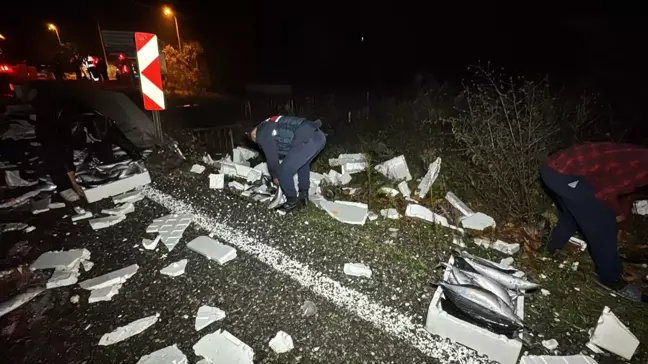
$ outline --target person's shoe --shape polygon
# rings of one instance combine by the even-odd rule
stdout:
[[[603,284],[597,280],[596,282],[602,287],[628,300],[639,303],[648,304],[648,297],[643,291],[642,287],[637,285],[628,283],[623,281],[616,285],[612,286],[608,286]]]
[[[303,206],[300,200],[296,197],[288,197],[286,202],[278,208],[281,210],[286,213],[298,210],[302,208]]]
[[[67,202],[76,202],[80,200],[80,196],[72,189],[70,188],[60,192],[59,195]]]
[[[299,203],[300,203],[302,207],[306,207],[308,202],[308,192],[307,190],[305,191],[301,191],[300,190],[298,200],[299,198]]]

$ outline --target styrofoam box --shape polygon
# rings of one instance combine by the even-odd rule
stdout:
[[[441,300],[443,293],[442,288],[438,287],[429,306],[426,323],[426,330],[433,334],[446,338],[475,350],[482,355],[487,355],[490,359],[498,362],[502,364],[515,364],[520,356],[522,345],[521,340],[515,339],[510,339],[503,335],[499,335],[486,329],[460,319],[443,310],[441,304]],[[523,321],[524,317],[524,296],[520,294],[516,300],[516,313]],[[446,280],[451,273],[448,266],[444,273],[443,279]],[[448,262],[449,266],[454,264],[454,260],[452,256]],[[522,338],[522,331],[519,337]]]
[[[139,186],[150,184],[151,180],[148,171],[143,172],[132,176],[95,187],[84,190],[85,196],[88,202],[91,203],[101,200],[105,198],[115,196],[134,189]]]

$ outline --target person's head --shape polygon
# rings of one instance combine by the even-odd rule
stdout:
[[[255,127],[250,131],[249,136],[252,141],[256,143],[257,132],[257,128],[259,127]]]

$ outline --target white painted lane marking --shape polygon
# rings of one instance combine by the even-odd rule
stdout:
[[[148,198],[176,214],[192,214],[194,223],[210,232],[220,239],[251,255],[263,263],[284,274],[333,303],[353,313],[386,333],[403,341],[416,348],[429,357],[440,359],[445,363],[450,362],[459,362],[469,364],[484,364],[490,361],[480,358],[474,358],[478,355],[472,350],[460,345],[444,341],[427,332],[423,326],[412,322],[411,318],[390,307],[381,305],[358,291],[345,287],[340,283],[321,273],[313,270],[307,265],[293,259],[279,250],[247,236],[243,233],[226,225],[196,209],[192,206],[152,187],[146,187],[143,191]]]

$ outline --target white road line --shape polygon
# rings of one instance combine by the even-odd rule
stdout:
[[[412,322],[411,318],[390,307],[381,305],[358,291],[345,287],[340,283],[321,273],[313,270],[307,265],[293,259],[279,250],[247,236],[243,233],[220,222],[216,219],[202,213],[192,206],[152,187],[147,187],[143,191],[148,198],[174,213],[183,214],[192,214],[194,223],[212,233],[218,238],[249,254],[277,271],[287,275],[301,285],[309,288],[314,292],[335,304],[351,312],[392,336],[404,341],[430,357],[439,359],[443,362],[459,362],[469,364],[490,363],[486,358],[476,358],[477,354],[469,348],[442,340],[426,331],[423,326]]]

